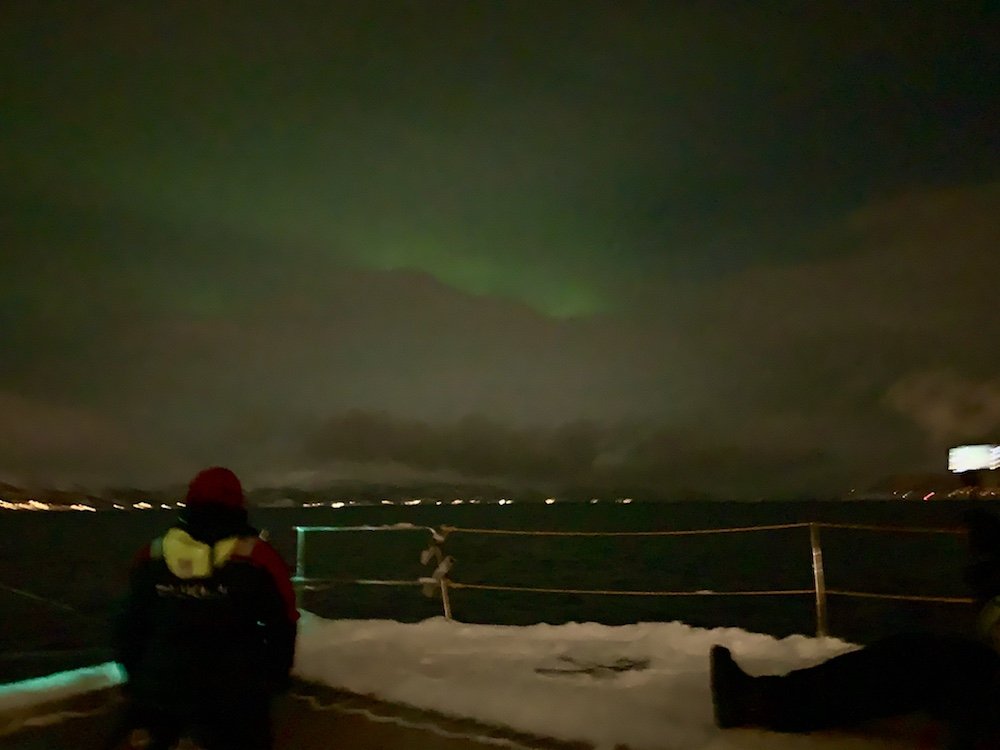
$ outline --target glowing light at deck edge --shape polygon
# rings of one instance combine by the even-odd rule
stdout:
[[[61,672],[11,683],[0,683],[0,711],[57,701],[82,693],[98,690],[120,684],[124,678],[116,662],[107,662],[99,665]]]

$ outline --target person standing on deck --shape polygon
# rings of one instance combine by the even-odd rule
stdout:
[[[213,467],[202,471],[192,480],[178,521],[163,535],[141,549],[132,568],[127,596],[115,623],[113,637],[116,656],[128,676],[124,689],[129,700],[116,741],[134,732],[144,735],[146,750],[165,750],[187,735],[206,750],[269,750],[272,746],[270,698],[288,687],[295,648],[298,614],[288,569],[275,549],[249,525],[242,486],[236,475],[227,468]]]

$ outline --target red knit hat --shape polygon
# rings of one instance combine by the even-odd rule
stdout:
[[[216,504],[232,508],[244,508],[244,498],[242,486],[238,478],[231,470],[221,467],[212,467],[199,472],[190,483],[185,502],[189,505],[200,504]]]

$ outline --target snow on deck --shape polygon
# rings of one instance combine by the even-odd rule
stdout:
[[[383,620],[326,620],[304,612],[294,669],[299,678],[391,702],[559,740],[582,742],[604,750],[623,745],[635,750],[871,750],[914,746],[913,736],[906,740],[842,734],[806,736],[779,735],[752,730],[721,731],[713,725],[707,653],[716,642],[730,646],[739,662],[751,673],[779,673],[818,662],[853,647],[839,640],[796,636],[780,639],[735,629],[698,629],[677,622],[608,626],[593,623],[518,627],[464,624],[436,618],[412,625]],[[0,687],[0,711],[42,703],[115,684],[119,678],[114,665],[102,666]]]

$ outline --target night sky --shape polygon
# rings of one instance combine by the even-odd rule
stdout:
[[[950,443],[1000,439],[1000,6],[990,1],[667,2],[518,1],[263,3],[7,2],[0,8],[0,479],[16,483],[155,486],[185,480],[202,465],[228,464],[250,484],[316,485],[336,479],[456,478],[556,487],[578,483],[614,493],[644,488],[744,497],[840,493],[898,472],[944,470]]]

